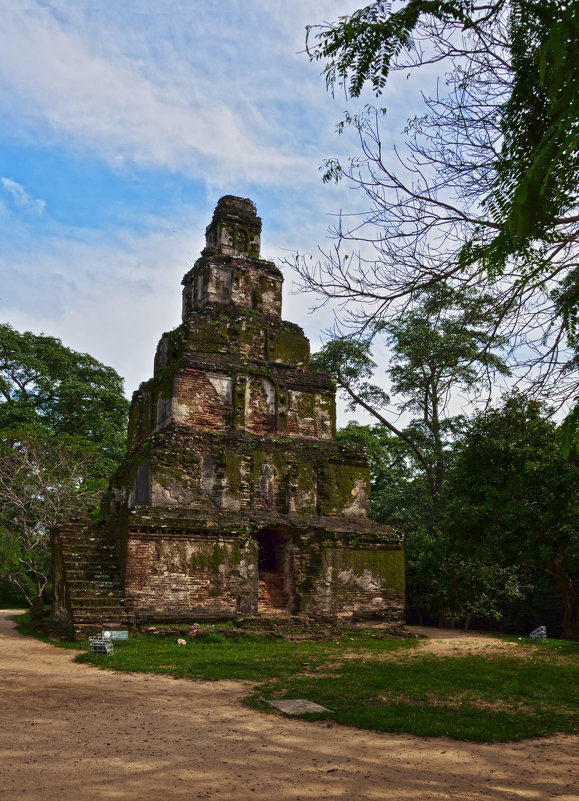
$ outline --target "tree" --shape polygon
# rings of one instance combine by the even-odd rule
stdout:
[[[517,566],[503,566],[479,557],[472,549],[457,548],[454,537],[445,530],[439,515],[433,515],[432,502],[422,474],[408,446],[380,425],[364,426],[352,422],[337,432],[337,442],[365,447],[371,466],[371,518],[396,527],[403,534],[406,569],[406,610],[422,623],[425,616],[430,620],[469,627],[472,619],[500,620],[505,607],[511,602],[522,599],[529,588],[525,573]],[[452,442],[446,457],[452,459]],[[449,495],[445,491],[442,501],[447,501]]]
[[[438,287],[420,294],[420,303],[400,321],[382,322],[373,326],[373,335],[384,334],[391,351],[391,363],[388,372],[393,390],[398,396],[396,419],[402,412],[417,415],[405,429],[392,421],[388,408],[391,399],[381,387],[371,382],[376,366],[371,357],[371,339],[337,338],[330,341],[311,360],[312,368],[331,374],[350,403],[350,409],[363,408],[391,433],[403,441],[425,476],[432,503],[437,504],[443,488],[448,439],[460,424],[460,419],[449,413],[452,396],[461,391],[464,395],[479,393],[482,382],[507,371],[499,354],[493,351],[506,343],[496,338],[492,344],[486,328],[493,311],[491,299],[467,290],[457,293]]]
[[[468,548],[458,546],[451,530],[443,526],[433,529],[423,525],[408,531],[404,542],[406,562],[407,590],[407,608],[416,612],[421,623],[424,613],[440,624],[462,625],[467,630],[473,619],[488,621],[500,621],[506,606],[512,602],[523,598],[530,587],[524,572],[519,565],[503,565]]]
[[[371,517],[379,522],[390,525],[404,533],[424,522],[425,512],[429,507],[430,498],[423,474],[409,446],[401,439],[391,434],[385,426],[380,423],[370,426],[351,421],[344,428],[338,429],[336,437],[339,444],[352,445],[364,448],[368,456],[371,470]]]
[[[557,441],[555,424],[548,420],[543,405],[515,393],[507,398],[501,407],[476,415],[459,446],[456,458],[447,478],[444,526],[458,549],[494,565],[527,567],[542,571],[554,581],[562,595],[564,606],[563,637],[579,640],[579,593],[574,579],[579,575],[579,462],[577,457],[564,457]]]
[[[0,434],[0,573],[18,588],[35,611],[42,609],[43,595],[51,574],[49,533],[51,528],[68,518],[93,511],[103,489],[103,480],[95,476],[100,458],[97,447],[81,437],[30,428],[23,428]]]
[[[64,346],[60,340],[43,334],[19,333],[7,325],[0,325],[0,430],[28,425],[43,430],[80,436],[99,447],[103,476],[110,474],[124,453],[125,447],[128,403],[123,393],[123,381],[113,368],[104,365],[89,355],[76,352]]]
[[[376,1],[332,25],[322,26],[313,42],[313,27],[307,35],[310,57],[324,61],[327,87],[341,86],[351,98],[358,98],[367,83],[378,95],[397,72],[409,73],[436,65],[442,75],[433,95],[423,95],[424,110],[411,119],[394,153],[383,146],[380,127],[385,110],[367,107],[359,114],[348,113],[339,130],[353,127],[359,136],[361,153],[345,164],[331,159],[327,162],[324,180],[344,179],[361,188],[370,203],[365,218],[341,216],[333,232],[338,244],[318,262],[298,257],[295,265],[307,288],[342,305],[343,321],[360,331],[371,321],[399,319],[414,303],[418,292],[435,285],[474,286],[495,296],[494,331],[512,341],[511,357],[521,380],[531,378],[535,389],[566,403],[577,394],[577,378],[565,346],[574,341],[579,300],[579,271],[577,267],[578,214],[579,30],[575,2],[560,0],[409,0],[392,12],[390,3]],[[356,256],[344,251],[349,243],[360,249]]]
[[[94,510],[111,474],[124,454],[128,403],[123,394],[123,382],[116,372],[87,354],[81,354],[67,348],[57,339],[41,334],[19,333],[7,325],[0,325],[0,573],[18,587],[29,603],[37,609],[41,607],[50,572],[49,529],[65,519]]]

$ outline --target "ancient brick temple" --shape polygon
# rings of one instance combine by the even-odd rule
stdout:
[[[54,533],[55,615],[78,631],[96,624],[113,626],[133,621],[212,620],[267,613],[296,614],[326,619],[402,618],[404,582],[402,547],[393,530],[369,521],[369,466],[363,451],[335,443],[335,390],[328,376],[308,371],[309,343],[299,326],[281,320],[282,274],[272,262],[260,259],[261,221],[251,200],[227,196],[218,201],[201,257],[183,279],[183,322],[178,328],[162,336],[155,357],[153,378],[139,387],[131,403],[127,456],[113,479],[103,505],[104,523],[97,527],[76,520]]]

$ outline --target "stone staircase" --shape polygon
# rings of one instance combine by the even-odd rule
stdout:
[[[75,636],[80,637],[108,628],[114,629],[125,628],[134,622],[125,605],[121,590],[119,553],[116,540],[110,533],[101,531],[95,532],[94,527],[70,525],[62,528],[59,533],[62,572],[67,591],[68,607]]]

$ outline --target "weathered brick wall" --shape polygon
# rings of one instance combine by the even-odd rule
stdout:
[[[114,478],[106,503],[111,505],[105,511],[116,514],[133,506],[178,507],[194,511],[272,511],[283,514],[318,514],[326,516],[366,517],[369,509],[370,477],[368,465],[359,449],[339,447],[332,442],[296,440],[286,437],[266,437],[186,431],[180,428],[170,428],[150,438],[145,448],[135,453]]]
[[[256,612],[257,604],[318,616],[399,618],[403,596],[403,557],[398,537],[392,530],[369,521],[370,472],[367,458],[360,449],[339,447],[335,442],[336,423],[335,390],[329,376],[308,372],[309,342],[299,326],[281,320],[282,275],[274,264],[259,259],[261,222],[251,201],[228,196],[220,201],[207,232],[206,249],[183,280],[183,323],[162,337],[155,356],[154,376],[134,394],[130,412],[128,453],[103,500],[103,512],[116,529],[121,549],[123,588],[129,609],[146,619],[208,619]]]
[[[183,619],[216,619],[256,613],[258,598],[263,612],[269,606],[282,607],[291,612],[326,618],[345,619],[379,618],[390,621],[402,620],[404,603],[404,570],[402,549],[398,546],[359,546],[322,541],[313,533],[303,533],[297,539],[285,530],[278,570],[258,572],[258,541],[246,533],[233,536],[224,532],[210,535],[206,532],[189,533],[153,531],[132,531],[128,537],[125,594],[133,612],[143,620]]]
[[[335,616],[339,619],[358,619],[379,618],[389,621],[401,621],[404,616],[404,559],[401,547],[335,545],[320,548],[320,565],[318,574],[313,581],[303,581],[301,586],[300,611],[313,616]]]
[[[130,447],[138,446],[152,434],[172,425],[181,425],[200,430],[224,431],[229,430],[245,430],[251,434],[285,435],[299,438],[332,441],[335,435],[335,401],[333,392],[306,381],[300,376],[278,375],[275,371],[265,374],[257,370],[240,373],[230,366],[228,374],[223,366],[212,361],[200,367],[176,370],[168,380],[147,382],[134,397],[130,412],[129,435]]]
[[[251,614],[257,612],[257,597],[258,581],[255,542],[228,537],[209,536],[205,533],[198,533],[194,536],[158,534],[135,531],[130,533],[127,545],[127,566],[125,576],[125,595],[136,615],[143,619],[161,620],[166,619],[213,619],[233,617],[239,614]]]

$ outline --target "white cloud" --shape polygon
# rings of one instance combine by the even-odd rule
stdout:
[[[234,25],[225,25],[213,2],[192,10],[191,3],[174,3],[161,14],[148,4],[143,14],[148,24],[145,28],[132,3],[111,18],[112,9],[102,8],[102,15],[90,15],[88,4],[61,4],[62,12],[35,2],[5,13],[0,31],[0,111],[14,131],[37,139],[41,136],[89,151],[110,163],[158,166],[197,176],[205,170],[215,179],[246,180],[259,176],[260,182],[291,182],[312,164],[285,114],[276,114],[272,104],[298,104],[314,121],[324,87],[319,83],[318,104],[314,104],[300,77],[310,75],[312,84],[319,81],[315,69],[311,70],[306,58],[281,45],[274,23],[281,21],[279,14],[263,12],[261,31],[259,7],[246,11],[233,4],[232,13],[253,18],[252,36],[240,46]],[[294,36],[304,37],[302,25],[291,27]],[[290,28],[288,12],[284,13],[285,31]],[[249,33],[239,28],[238,38]]]
[[[0,118],[5,133],[19,143],[40,145],[81,165],[88,154],[134,176],[133,166],[158,168],[159,182],[167,172],[191,178],[202,187],[196,200],[208,199],[204,214],[182,207],[173,212],[179,219],[146,219],[138,201],[130,208],[123,208],[115,224],[94,220],[94,230],[67,225],[67,206],[83,202],[81,183],[66,204],[55,194],[41,219],[14,213],[14,208],[42,211],[38,200],[8,176],[1,181],[0,195],[0,316],[19,328],[59,335],[68,347],[89,352],[124,375],[129,392],[151,374],[154,349],[162,331],[178,325],[180,318],[180,280],[203,247],[203,232],[220,193],[247,194],[255,200],[264,224],[264,257],[283,257],[296,250],[313,252],[324,239],[330,215],[342,206],[359,211],[366,200],[342,185],[322,186],[317,169],[323,157],[346,151],[353,139],[334,137],[334,127],[344,107],[325,92],[320,65],[310,64],[304,53],[305,24],[331,20],[358,7],[355,0],[293,0],[285,4],[262,0],[225,0],[185,0],[101,2],[90,0],[16,0],[5,11],[0,29]],[[331,308],[308,316],[311,298],[291,295],[292,273],[287,269],[284,317],[302,324],[316,348],[320,330],[331,325]]]
[[[180,281],[202,244],[189,227],[177,228],[174,220],[171,229],[160,219],[147,235],[137,236],[131,231],[117,231],[114,239],[109,232],[79,231],[27,238],[26,230],[16,230],[17,242],[13,244],[6,236],[7,229],[1,232],[5,245],[0,256],[0,318],[20,330],[41,331],[60,338],[69,347],[81,352],[85,351],[113,367],[126,378],[126,390],[131,393],[141,381],[150,377],[156,344],[162,331],[180,324]],[[195,233],[203,227],[198,223]]]
[[[44,201],[34,197],[27,193],[23,186],[10,178],[0,177],[0,184],[6,193],[17,207],[40,214],[44,211],[46,205]]]

